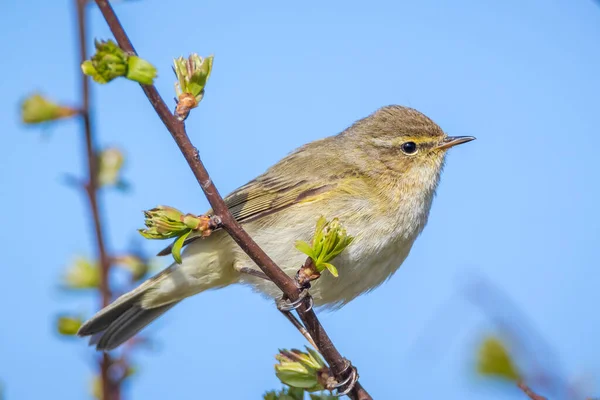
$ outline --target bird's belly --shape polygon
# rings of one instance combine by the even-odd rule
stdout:
[[[313,282],[310,291],[316,305],[334,308],[342,306],[358,296],[375,288],[392,276],[406,259],[415,240],[424,224],[417,224],[416,228],[408,230],[398,228],[405,225],[402,220],[391,227],[387,221],[382,222],[374,218],[346,223],[348,231],[356,237],[353,243],[332,261],[340,273],[337,278],[325,270],[319,279]],[[309,240],[314,231],[314,225],[305,221],[290,221],[289,225],[275,229],[255,229],[251,225],[249,231],[257,242],[288,275],[293,277],[307,257],[294,247],[295,239]],[[256,290],[274,298],[281,297],[281,291],[272,283],[256,277],[243,274],[240,278],[242,282],[249,284]],[[236,258],[245,266],[253,266],[252,262],[238,248]]]
[[[341,256],[333,261],[339,271],[338,279],[326,272],[313,286],[311,292],[317,306],[339,307],[349,302],[360,295],[374,289],[384,282],[396,272],[407,257],[414,241],[412,237],[378,246],[373,252],[368,246],[356,247],[354,251],[350,250],[345,256]]]
[[[324,271],[319,279],[313,282],[310,291],[316,307],[337,308],[346,304],[358,296],[375,288],[381,284],[396,272],[408,255],[414,241],[413,237],[401,239],[397,238],[387,243],[373,243],[370,238],[356,241],[331,262],[338,268],[339,276],[336,278],[327,271]],[[295,249],[289,251],[282,246],[278,248],[271,247],[269,253],[290,277],[294,275],[307,257]],[[250,285],[256,290],[270,297],[277,298],[281,296],[281,291],[272,283],[256,277],[244,275],[241,280]]]

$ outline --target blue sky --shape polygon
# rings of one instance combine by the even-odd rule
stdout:
[[[401,270],[385,285],[336,312],[320,315],[339,350],[359,367],[362,381],[375,398],[523,399],[523,395],[472,378],[472,346],[492,327],[485,315],[462,296],[462,284],[474,274],[483,275],[509,295],[557,352],[567,379],[600,378],[600,335],[597,249],[600,233],[597,145],[598,124],[600,7],[590,0],[424,1],[214,2],[142,0],[116,6],[138,52],[159,68],[158,88],[166,99],[174,97],[171,58],[191,52],[215,55],[214,71],[203,103],[188,120],[188,130],[220,190],[225,194],[257,175],[300,144],[336,133],[383,105],[402,104],[422,110],[451,135],[475,135],[479,140],[451,151],[429,222]],[[77,122],[62,123],[44,133],[19,126],[18,101],[36,89],[64,102],[77,102],[79,83],[72,1],[33,1],[4,3],[0,19],[0,36],[5,38],[0,104],[1,137],[4,149],[0,163],[0,203],[4,212],[0,240],[3,256],[0,284],[0,375],[8,399],[61,398],[66,400],[85,398],[93,371],[90,352],[84,341],[59,339],[54,333],[53,317],[62,310],[92,314],[98,301],[86,295],[67,295],[57,290],[60,274],[74,254],[94,254],[83,196],[60,183],[64,174],[83,170],[82,139]],[[272,370],[276,348],[303,346],[303,340],[275,310],[273,304],[240,286],[202,294],[177,306],[149,330],[157,342],[157,351],[137,353],[138,375],[127,388],[127,399],[259,398],[264,390],[280,386]],[[124,80],[103,87],[93,86],[96,127],[101,144],[122,146],[129,156],[124,176],[134,185],[130,195],[108,192],[103,199],[111,250],[125,249],[142,223],[140,211],[161,203],[200,213],[208,206],[181,155],[137,85]],[[111,36],[97,10],[91,12],[92,37],[107,38]],[[144,243],[148,251],[156,252],[163,243]]]

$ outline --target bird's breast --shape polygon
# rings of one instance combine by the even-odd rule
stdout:
[[[338,307],[347,303],[361,294],[374,289],[394,274],[406,259],[414,242],[426,223],[431,201],[426,198],[414,198],[409,201],[402,201],[397,204],[389,203],[384,211],[363,199],[358,199],[354,202],[324,208],[320,210],[312,210],[308,213],[291,213],[288,217],[269,227],[259,227],[251,224],[246,227],[258,243],[285,271],[288,275],[293,276],[307,257],[294,248],[293,243],[298,239],[310,241],[314,232],[314,218],[300,218],[300,214],[317,215],[323,213],[327,219],[338,217],[349,234],[355,237],[353,243],[332,261],[340,273],[337,278],[325,271],[318,280],[314,282],[310,290],[316,306]],[[246,281],[253,284],[257,289],[275,297],[280,292],[272,285],[250,277],[245,277]],[[326,209],[335,210],[326,214]]]

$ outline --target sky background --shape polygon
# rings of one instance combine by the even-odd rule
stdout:
[[[430,1],[218,2],[140,0],[115,7],[138,52],[158,68],[157,87],[166,99],[174,97],[171,58],[193,52],[215,55],[214,70],[203,102],[187,121],[188,131],[223,195],[245,183],[301,144],[336,133],[385,104],[401,104],[419,109],[452,135],[475,135],[479,140],[451,150],[428,224],[400,271],[385,285],[336,312],[319,314],[335,344],[359,368],[362,383],[376,399],[523,399],[518,391],[477,379],[473,372],[473,348],[485,333],[494,331],[485,312],[465,299],[465,283],[481,275],[511,298],[557,355],[565,379],[600,379],[600,343],[598,246],[600,235],[598,140],[600,78],[600,6],[589,0]],[[52,321],[63,310],[90,315],[99,304],[94,296],[65,294],[58,289],[60,275],[75,254],[95,254],[84,196],[61,183],[64,175],[83,172],[82,138],[77,121],[68,121],[44,130],[19,125],[18,102],[36,89],[57,100],[77,104],[79,85],[73,1],[3,1],[0,25],[4,46],[0,103],[1,138],[0,179],[2,274],[0,281],[0,374],[7,400],[58,398],[66,400],[86,398],[93,373],[92,353],[84,340],[58,338]],[[280,387],[272,369],[277,349],[303,346],[303,339],[275,309],[273,304],[243,287],[232,287],[199,295],[180,304],[149,329],[157,350],[137,352],[138,374],[126,388],[126,399],[259,399],[265,390]],[[100,144],[121,146],[128,153],[124,176],[134,186],[129,194],[108,191],[102,199],[110,250],[124,251],[143,223],[141,211],[162,203],[200,213],[209,207],[182,156],[136,83],[119,80],[103,87],[93,86],[94,119]],[[90,10],[91,39],[112,37],[98,11]],[[145,249],[156,253],[164,242],[146,242]],[[592,388],[587,395],[600,395],[600,387]]]

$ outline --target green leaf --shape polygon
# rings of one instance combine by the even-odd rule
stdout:
[[[308,256],[313,260],[314,268],[319,274],[326,268],[336,277],[338,276],[337,269],[329,262],[339,255],[353,241],[353,237],[348,235],[346,231],[342,226],[337,217],[329,222],[322,216],[317,220],[314,236],[311,244],[301,241],[296,241],[296,248]]]
[[[98,263],[83,257],[76,257],[72,263],[66,270],[65,274],[63,276],[64,289],[96,289],[100,283],[100,269]]]
[[[57,329],[60,334],[66,336],[71,336],[76,335],[79,329],[83,322],[81,318],[77,317],[69,316],[59,316],[57,319]]]
[[[125,159],[124,153],[120,149],[113,147],[104,149],[98,153],[97,158],[98,163],[97,174],[98,183],[101,187],[106,186],[116,186],[120,181],[120,173],[124,163]]]
[[[310,394],[310,399],[313,400],[337,400],[340,398],[324,392],[320,394]]]
[[[320,353],[317,351],[307,346],[305,346],[306,349],[312,357],[316,361],[320,368],[326,367],[326,365]]]
[[[303,389],[290,387],[289,389],[288,387],[287,394],[290,396],[295,400],[303,400],[304,398],[304,391]]]
[[[322,263],[321,265],[329,270],[329,271],[333,276],[337,278],[338,277],[338,273],[337,268],[333,265],[329,263]]]
[[[125,254],[113,257],[113,261],[115,266],[120,267],[130,272],[133,280],[137,281],[142,279],[148,274],[150,267],[148,260],[144,258],[137,254]]]
[[[323,232],[324,229],[327,224],[327,219],[323,216],[322,216],[317,220],[315,232],[315,236]]]
[[[92,77],[93,80],[101,84],[105,84],[120,76],[144,84],[152,84],[157,74],[155,67],[147,61],[137,56],[127,54],[112,40],[106,41],[95,41],[96,52],[90,59],[85,61],[81,64],[81,68],[84,74]]]
[[[313,258],[313,250],[309,243],[299,240],[295,242],[295,245],[296,249],[305,254],[309,257]]]
[[[478,350],[477,369],[480,374],[484,376],[494,377],[512,381],[516,381],[520,379],[520,375],[504,343],[499,338],[493,337],[488,337],[483,341]]]
[[[34,94],[24,99],[21,105],[21,118],[24,124],[38,124],[57,120],[63,118],[67,118],[76,115],[78,111],[70,107],[60,105],[39,94]]]
[[[266,400],[277,400],[278,398],[278,397],[277,393],[273,390],[268,392],[267,392],[263,395],[263,399]]]
[[[282,391],[277,391],[273,390],[268,392],[263,396],[264,400],[304,400],[304,390],[302,389],[289,387],[281,390]]]
[[[202,99],[203,93],[212,69],[213,61],[213,55],[203,58],[194,52],[186,59],[180,57],[174,60],[174,71],[178,80],[176,84],[176,92],[178,97],[185,93],[189,94],[195,97],[198,103]]]
[[[176,240],[173,245],[172,249],[172,253],[173,257],[178,264],[182,264],[181,254],[181,250],[186,239],[190,234],[193,231],[190,229]]]
[[[276,372],[276,376],[280,379],[281,382],[286,384],[292,387],[306,389],[308,390],[316,388],[316,378],[311,376],[302,375],[301,371],[294,371],[288,370],[284,371],[280,370]]]

